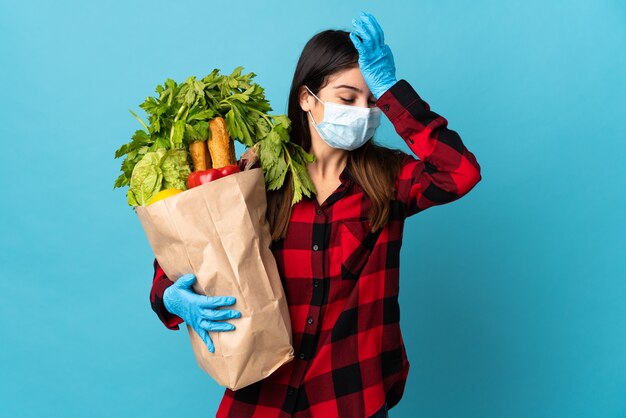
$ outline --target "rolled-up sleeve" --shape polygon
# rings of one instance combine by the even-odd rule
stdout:
[[[150,292],[150,301],[152,309],[167,328],[174,330],[179,330],[179,324],[185,321],[179,317],[169,312],[166,308],[163,302],[163,295],[166,289],[173,284],[159,265],[157,260],[155,259],[153,264],[154,266],[154,275],[152,285]]]

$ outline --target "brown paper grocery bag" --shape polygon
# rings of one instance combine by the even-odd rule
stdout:
[[[240,310],[241,318],[230,320],[236,327],[235,331],[209,333],[216,350],[212,354],[197,333],[188,325],[192,346],[198,365],[220,384],[234,390],[247,386],[268,376],[285,363],[293,359],[292,332],[288,308],[274,256],[270,249],[271,237],[266,217],[266,191],[261,167],[255,168],[218,179],[147,206],[137,206],[136,211],[156,258],[168,277],[173,281],[188,273],[194,273],[197,278],[194,289],[197,293],[212,296],[235,296],[236,303],[225,308]]]

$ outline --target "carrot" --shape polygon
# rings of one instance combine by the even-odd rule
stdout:
[[[213,168],[220,168],[237,163],[234,146],[234,142],[230,137],[227,131],[225,121],[223,117],[218,116],[211,120],[209,124],[211,135],[208,141],[208,146],[213,164]]]

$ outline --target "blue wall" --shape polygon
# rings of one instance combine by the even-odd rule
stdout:
[[[376,14],[394,54],[399,77],[407,79],[434,110],[444,116],[481,163],[483,180],[462,200],[426,211],[407,221],[401,264],[401,321],[411,367],[404,399],[391,412],[392,417],[461,418],[626,417],[626,280],[625,241],[626,141],[626,4],[622,1],[358,1],[318,2],[201,2],[137,1],[133,2],[7,1],[0,2],[0,176],[4,195],[0,207],[0,415],[8,417],[112,417],[213,416],[224,391],[196,366],[186,333],[166,330],[151,310],[148,301],[153,257],[138,220],[126,205],[124,190],[111,191],[121,163],[112,153],[139,127],[129,113],[167,77],[182,80],[189,75],[203,76],[215,67],[228,71],[239,65],[258,74],[276,113],[284,113],[292,73],[303,44],[319,29],[348,27],[361,8]],[[389,144],[408,149],[386,121],[378,136]]]

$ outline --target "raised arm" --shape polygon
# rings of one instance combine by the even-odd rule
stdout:
[[[419,159],[407,154],[396,182],[396,199],[407,204],[407,217],[430,207],[447,203],[458,199],[470,191],[481,180],[480,167],[473,153],[467,149],[457,132],[447,128],[448,120],[431,110],[428,105],[416,92],[406,80],[400,80],[381,96],[377,104],[393,124],[396,131],[405,141],[408,146]]]
[[[384,40],[384,34],[375,17],[368,13],[361,13],[358,19],[353,20],[354,29],[350,37],[359,55],[358,63],[364,79],[377,101],[376,105],[382,110],[419,160],[408,154],[404,157],[403,165],[396,181],[396,199],[407,204],[407,217],[432,206],[448,203],[461,197],[474,187],[481,179],[480,168],[475,157],[465,146],[456,132],[447,128],[447,119],[430,110],[429,106],[416,92],[406,80],[397,81],[395,64],[391,50]]]

